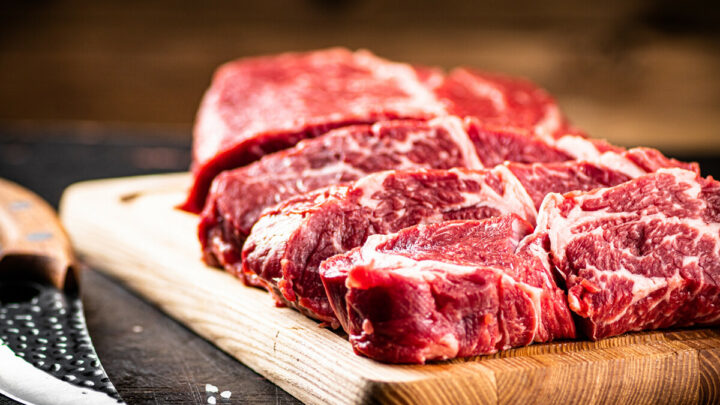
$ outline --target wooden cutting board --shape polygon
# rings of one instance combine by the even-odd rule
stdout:
[[[182,199],[190,181],[189,175],[184,173],[85,182],[70,186],[61,203],[61,217],[77,250],[87,263],[119,280],[176,319],[304,402],[312,404],[388,403],[393,404],[515,404],[720,403],[720,332],[716,329],[697,329],[663,332],[634,333],[597,342],[572,341],[533,345],[487,356],[416,366],[383,364],[355,355],[343,335],[319,327],[317,323],[288,308],[275,308],[269,295],[258,289],[250,288],[223,271],[207,267],[201,262],[199,245],[195,235],[197,217],[174,209]]]

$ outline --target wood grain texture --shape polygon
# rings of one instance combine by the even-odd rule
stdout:
[[[349,343],[341,335],[319,327],[317,323],[287,308],[275,308],[270,297],[262,291],[244,286],[230,275],[202,264],[195,234],[197,217],[172,209],[182,198],[189,181],[187,173],[88,182],[75,185],[67,190],[61,203],[61,216],[77,250],[87,262],[118,279],[193,330],[304,402],[314,404],[386,403],[391,404],[463,404],[568,403],[610,404],[621,403],[651,404],[718,403],[720,387],[720,334],[715,328],[629,334],[596,342],[580,341],[551,343],[510,350],[494,355],[436,363],[421,366],[385,365],[353,354]]]
[[[69,270],[74,272],[74,259],[70,243],[53,209],[41,198],[28,190],[10,181],[0,179],[0,274],[4,277],[19,277],[25,279],[37,279],[44,282],[49,282],[59,288],[64,288]]]

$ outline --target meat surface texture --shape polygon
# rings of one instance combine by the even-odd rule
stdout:
[[[528,81],[517,78],[483,72],[466,68],[456,68],[445,77],[441,85],[434,91],[446,107],[447,114],[463,117],[478,117],[486,124],[497,126],[507,126],[523,128],[534,134],[544,136],[557,136],[569,133],[579,134],[579,130],[571,128],[553,99],[547,92]]]
[[[249,58],[227,63],[218,69],[199,109],[194,130],[193,159],[193,183],[183,209],[193,212],[201,212],[213,177],[222,171],[246,165],[266,154],[293,146],[301,140],[323,134],[334,128],[397,119],[427,120],[431,118],[451,115],[479,117],[485,124],[519,127],[533,134],[556,135],[571,131],[551,97],[528,81],[460,69],[446,77],[440,70],[387,61],[366,51],[353,52],[339,48],[318,51]]]
[[[265,209],[293,196],[328,186],[348,183],[370,173],[386,170],[433,169],[446,169],[457,167],[476,169],[494,166],[505,161],[518,162],[552,162],[572,159],[571,151],[560,150],[553,139],[534,135],[523,129],[506,127],[498,128],[483,126],[475,119],[460,120],[456,117],[442,117],[428,122],[408,121],[387,121],[374,124],[353,126],[334,130],[320,137],[302,141],[295,147],[268,155],[250,165],[222,173],[214,180],[199,225],[198,232],[206,264],[224,267],[235,274],[239,271],[240,250],[249,231]],[[592,142],[578,138],[577,142]],[[592,156],[599,156],[601,152],[597,151]]]
[[[257,275],[279,298],[314,318],[331,322],[335,320],[317,271],[320,262],[332,256],[361,245],[369,235],[390,233],[415,224],[460,219],[480,219],[511,213],[534,220],[535,208],[519,182],[506,170],[490,170],[470,171],[462,169],[445,170],[391,171],[369,175],[348,186],[325,189],[292,198],[265,212],[253,228],[242,249],[242,270],[252,284],[256,284],[252,275]]]
[[[288,302],[312,317],[327,321],[335,321],[326,297],[321,287],[317,267],[323,260],[361,245],[371,234],[388,234],[413,225],[463,219],[480,219],[513,213],[534,225],[541,195],[551,192],[566,192],[579,189],[586,190],[618,184],[632,177],[622,172],[587,162],[569,161],[564,163],[536,164],[527,165],[508,163],[491,169],[475,170],[454,169],[444,170],[390,171],[369,175],[345,187],[334,187],[294,197],[266,211],[252,229],[242,250],[241,263],[235,263],[230,269],[236,271],[239,266],[247,283],[256,285],[261,282],[274,293],[279,300]]]
[[[575,336],[574,324],[567,306],[564,292],[556,286],[541,239],[522,239],[533,230],[530,224],[513,214],[480,221],[453,221],[407,228],[393,235],[372,235],[364,245],[322,263],[320,273],[334,309],[356,352],[377,360],[394,363],[423,363],[427,361],[492,353],[509,348]]]
[[[718,251],[720,232],[720,183],[710,178],[702,178],[695,172],[675,168],[660,170],[614,187],[585,192],[572,192],[564,195],[552,194],[547,197],[540,210],[537,232],[548,237],[552,260],[566,281],[570,309],[580,317],[584,331],[593,340],[633,331],[693,325],[712,325],[720,323],[720,255]]]
[[[395,169],[412,169],[427,168],[448,169],[455,167],[482,168],[483,164],[478,159],[474,146],[458,118],[448,117],[427,122],[405,121],[389,121],[368,125],[353,126],[334,130],[323,136],[306,140],[287,150],[268,155],[253,164],[220,174],[214,181],[205,208],[202,213],[198,231],[206,263],[213,265],[221,265],[231,271],[240,259],[240,250],[245,238],[263,210],[293,196],[328,186],[348,183],[373,172]]]

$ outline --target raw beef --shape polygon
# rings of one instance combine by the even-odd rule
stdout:
[[[320,137],[302,141],[293,148],[268,155],[250,165],[221,173],[213,182],[198,228],[204,259],[209,265],[222,266],[235,274],[239,269],[241,247],[247,235],[263,210],[295,195],[327,186],[351,182],[365,175],[382,170],[424,168],[448,169],[453,167],[480,168],[496,165],[504,161],[525,162],[543,162],[564,161],[572,158],[571,153],[554,146],[554,141],[533,135],[522,129],[484,127],[475,119],[461,120],[456,117],[443,117],[428,122],[408,121],[387,121],[374,124],[353,126],[334,130]],[[592,142],[581,138],[578,142]]]
[[[324,292],[320,289],[317,268],[321,261],[362,244],[369,235],[391,233],[412,225],[458,219],[481,219],[513,212],[534,225],[541,194],[553,191],[565,192],[577,189],[585,190],[612,185],[628,180],[630,176],[606,167],[583,162],[571,161],[563,163],[525,165],[508,163],[495,168],[475,171],[459,169],[381,172],[365,177],[346,187],[336,187],[292,198],[267,211],[254,226],[242,250],[242,273],[247,283],[255,285],[261,282],[280,300],[285,300],[314,318],[333,321]],[[236,264],[229,269],[236,270],[240,265]]]
[[[257,275],[275,295],[276,299],[284,301],[311,317],[332,323],[336,321],[317,272],[320,262],[332,256],[361,245],[372,234],[387,234],[418,223],[460,219],[480,219],[514,212],[523,218],[535,218],[534,204],[521,185],[507,169],[470,171],[462,169],[381,172],[367,176],[349,186],[333,187],[294,197],[265,212],[253,228],[242,249],[242,268],[245,275]],[[250,284],[257,284],[251,277]]]
[[[570,307],[582,320],[583,329],[591,339],[599,339],[631,331],[693,325],[710,325],[720,323],[720,241],[720,183],[710,178],[702,178],[695,172],[675,168],[660,170],[614,187],[585,192],[573,192],[565,195],[551,194],[546,198],[540,210],[537,232],[548,236],[552,261],[565,279]]]
[[[579,134],[579,130],[571,128],[555,102],[549,94],[529,81],[507,76],[478,71],[466,68],[457,68],[450,72],[442,83],[435,91],[439,98],[445,105],[448,114],[464,117],[479,117],[486,124],[524,128],[537,135],[561,136],[568,133]]]
[[[546,195],[552,192],[563,192],[577,190],[587,190],[616,185],[631,179],[631,176],[623,172],[611,169],[604,166],[582,161],[574,161],[563,163],[526,164],[506,163],[508,168],[520,181],[534,203],[535,208],[539,208]]]
[[[543,91],[526,81],[461,69],[455,71],[445,78],[439,70],[391,62],[377,57],[366,51],[351,52],[345,49],[336,48],[314,52],[285,54],[244,59],[229,63],[218,69],[200,107],[195,125],[193,151],[193,184],[183,208],[198,213],[203,207],[211,181],[221,171],[245,165],[266,154],[292,146],[302,139],[323,134],[334,128],[356,124],[365,124],[394,119],[426,120],[435,117],[451,115],[478,117],[486,125],[515,127],[542,136],[556,136],[571,131],[552,99]]]
[[[303,53],[292,53],[243,59],[223,65],[216,72],[211,86],[205,94],[198,113],[194,131],[193,160],[194,184],[183,208],[195,212],[201,211],[211,180],[223,170],[242,166],[268,153],[292,146],[302,139],[318,135],[340,126],[400,118],[426,119],[443,114],[444,109],[431,90],[433,81],[442,82],[441,72],[425,69],[419,71],[406,64],[394,63],[379,58],[366,51],[351,52],[344,49],[334,48],[326,50]]]
[[[567,306],[564,292],[556,286],[541,238],[520,240],[533,230],[530,224],[513,214],[480,221],[453,221],[407,228],[396,234],[371,236],[363,246],[324,261],[319,270],[334,309],[356,352],[377,360],[394,363],[422,363],[426,361],[493,353],[499,350],[557,339],[575,337],[575,327]]]
[[[263,210],[293,196],[327,186],[348,183],[370,173],[392,169],[434,168],[447,169],[454,167],[483,168],[459,118],[438,118],[430,122],[402,121],[389,121],[368,125],[353,126],[334,130],[323,136],[303,141],[291,149],[268,155],[250,165],[220,174],[213,182],[206,206],[202,213],[199,228],[199,237],[203,248],[205,261],[212,265],[221,265],[232,271],[233,266],[239,265],[241,247],[245,238]]]

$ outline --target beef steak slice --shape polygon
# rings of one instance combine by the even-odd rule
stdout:
[[[406,228],[395,234],[371,236],[363,246],[324,261],[319,269],[327,293],[355,351],[376,360],[394,363],[414,363],[492,353],[513,347],[575,336],[574,325],[567,307],[565,293],[555,285],[547,257],[539,239],[520,241],[533,230],[531,225],[514,214],[478,221],[452,221]]]
[[[546,198],[539,212],[537,232],[548,235],[552,260],[566,281],[570,307],[581,319],[586,335],[595,340],[632,331],[694,325],[711,325],[720,323],[720,253],[720,183],[711,178],[703,178],[693,171],[673,168],[660,170],[616,186],[587,192],[572,192],[564,195],[552,194]]]

